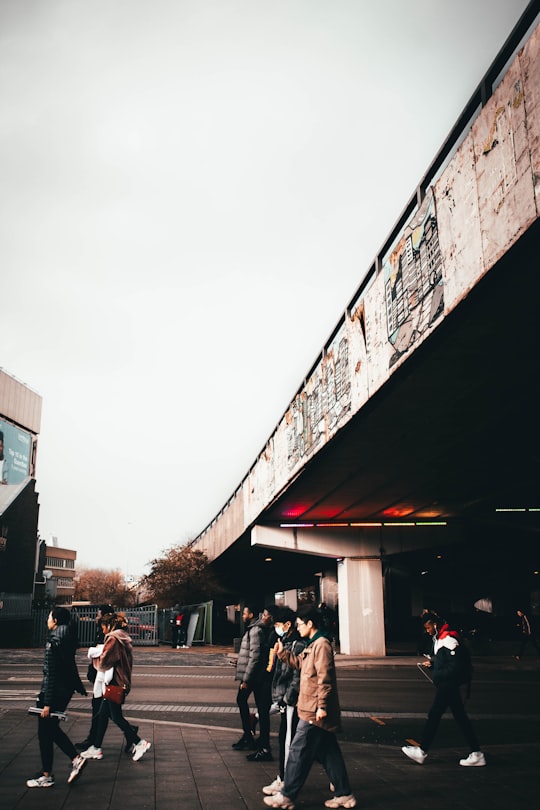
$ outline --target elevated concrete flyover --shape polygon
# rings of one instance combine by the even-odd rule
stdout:
[[[324,579],[326,601],[339,603],[342,652],[384,655],[385,629],[404,608],[410,612],[435,597],[445,610],[459,609],[484,595],[478,588],[500,589],[510,601],[540,588],[538,541],[540,522],[540,447],[537,411],[540,400],[537,353],[540,291],[540,31],[536,26],[537,3],[532,5],[507,42],[395,226],[328,341],[266,445],[232,498],[193,544],[208,554],[215,568],[239,597],[297,589]],[[411,580],[407,597],[390,604],[382,582],[398,556],[459,547],[463,571],[475,567],[477,576],[457,576],[455,555],[450,579]],[[494,86],[504,64],[504,78]]]

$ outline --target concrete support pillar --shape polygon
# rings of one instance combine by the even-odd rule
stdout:
[[[284,604],[289,607],[294,611],[296,611],[298,606],[298,599],[297,597],[298,593],[297,589],[293,589],[285,592],[285,597]]]
[[[339,622],[340,650],[344,654],[382,657],[386,655],[385,639],[382,564],[380,559],[366,559],[344,558],[338,565]]]

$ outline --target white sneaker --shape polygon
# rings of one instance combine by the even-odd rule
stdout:
[[[103,757],[103,753],[101,748],[98,748],[92,745],[84,751],[80,752],[80,756],[86,760],[89,759],[101,760]]]
[[[467,758],[459,760],[459,764],[462,766],[469,767],[482,767],[486,765],[486,760],[484,755],[481,751],[477,751],[469,754]]]
[[[281,808],[284,810],[294,810],[295,806],[293,802],[282,794],[283,793],[279,792],[271,796],[266,796],[263,800],[266,805],[272,807],[277,808]]]
[[[26,786],[30,788],[46,788],[53,787],[55,783],[55,780],[53,775],[46,776],[42,774],[38,774],[33,778],[26,780]]]
[[[423,764],[427,756],[427,754],[418,746],[403,746],[401,750],[406,756],[415,761],[419,764]]]
[[[136,761],[140,760],[145,753],[151,748],[151,743],[146,740],[141,739],[138,743],[134,745],[133,749],[133,753],[132,760]]]
[[[87,764],[87,760],[82,755],[78,755],[72,762],[72,769],[66,783],[70,784],[76,780],[79,776],[82,770]]]
[[[357,802],[355,797],[351,794],[347,795],[341,796],[335,796],[329,800],[325,801],[325,807],[332,808],[352,808],[356,807]]]
[[[280,792],[284,784],[283,780],[278,775],[274,781],[269,785],[262,788],[263,793],[267,795],[274,795]]]

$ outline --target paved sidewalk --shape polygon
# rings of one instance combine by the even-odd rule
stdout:
[[[55,750],[55,786],[50,789],[27,789],[24,782],[39,769],[37,724],[24,707],[0,702],[0,810],[196,810],[261,810],[265,807],[261,787],[273,781],[277,772],[275,763],[247,763],[243,752],[235,752],[230,746],[239,738],[238,728],[204,724],[205,715],[194,716],[194,723],[160,721],[126,707],[126,716],[140,725],[139,733],[152,742],[152,749],[136,764],[123,751],[123,737],[112,723],[104,743],[104,760],[89,762],[77,782],[68,787],[69,761],[59,750]],[[359,808],[394,810],[506,810],[520,806],[536,806],[538,799],[538,764],[540,760],[540,743],[491,745],[487,748],[488,768],[459,768],[458,761],[463,752],[461,747],[435,750],[425,765],[419,766],[403,757],[399,746],[367,744],[348,740],[347,733],[341,743]],[[297,802],[298,809],[322,808],[330,795],[327,777],[316,764]],[[337,655],[337,667],[385,665],[390,667],[409,666],[417,660],[417,655],[382,659],[356,659]],[[88,713],[71,707],[65,729],[74,741],[84,737],[88,727]],[[507,664],[506,659],[483,662],[482,666],[501,668]],[[193,651],[193,661],[200,659],[202,653]],[[222,665],[224,652],[216,651]],[[537,669],[537,662],[531,661],[531,668]]]
[[[260,810],[264,807],[261,787],[276,778],[275,763],[247,763],[244,754],[233,750],[230,745],[238,738],[238,730],[204,725],[139,720],[141,734],[152,742],[153,748],[136,764],[123,751],[123,739],[115,726],[109,730],[104,746],[104,760],[89,762],[77,782],[68,787],[69,762],[59,751],[55,752],[55,786],[50,789],[27,789],[24,782],[40,766],[35,721],[22,710],[9,709],[0,712],[0,809],[5,810],[97,810],[216,810]],[[488,768],[464,769],[457,765],[462,750],[440,750],[422,767],[405,759],[398,747],[378,746],[343,742],[342,747],[359,807],[401,810],[452,810],[489,808],[495,810],[536,805],[538,798],[538,764],[540,760],[540,745],[490,747]],[[313,770],[297,802],[297,808],[320,808],[330,796],[328,781],[318,764]],[[80,717],[71,717],[65,725],[73,740],[85,735],[89,718],[81,713]]]

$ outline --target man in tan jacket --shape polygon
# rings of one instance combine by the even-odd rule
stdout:
[[[300,671],[300,683],[297,707],[299,720],[296,732],[290,748],[281,792],[263,799],[267,806],[293,810],[294,802],[302,787],[315,760],[322,764],[329,778],[335,795],[324,803],[329,808],[352,808],[356,806],[356,799],[352,794],[345,764],[336,736],[341,724],[340,708],[337,690],[335,667],[331,642],[323,631],[323,616],[315,606],[308,605],[298,609],[296,625],[300,636],[308,642],[305,648],[298,656],[286,650],[279,639],[275,646],[275,651],[279,659]]]

